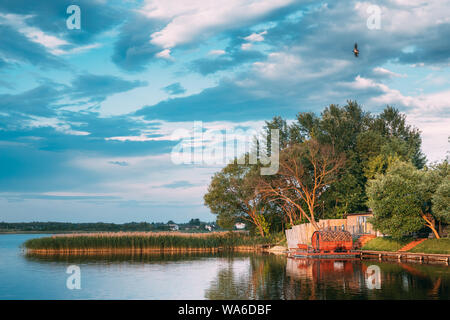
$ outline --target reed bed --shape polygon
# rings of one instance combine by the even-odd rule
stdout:
[[[249,250],[266,245],[271,243],[271,239],[267,238],[255,237],[240,233],[220,233],[194,234],[166,232],[162,233],[140,232],[121,232],[119,233],[110,233],[66,234],[27,240],[24,245],[28,252],[41,253],[100,253],[109,253],[113,252],[122,253],[126,251],[144,252],[161,251],[178,251],[182,252],[189,251],[209,251],[242,249]]]

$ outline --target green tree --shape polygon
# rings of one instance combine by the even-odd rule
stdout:
[[[435,216],[437,220],[447,224],[450,223],[450,166],[448,160],[446,160],[440,163],[432,165],[430,169],[432,173],[431,176],[431,181],[429,181],[430,188],[433,193],[432,198],[432,209]]]
[[[418,170],[413,164],[399,161],[391,165],[385,174],[378,174],[375,179],[369,180],[367,188],[368,199],[368,204],[372,208],[374,215],[371,221],[375,228],[386,234],[398,239],[407,234],[420,230],[424,225],[430,228],[438,239],[439,236],[435,228],[435,218],[432,213],[431,206],[431,199],[433,194],[433,190],[429,183],[435,178],[432,171],[422,170]]]
[[[432,199],[433,211],[437,219],[438,220],[448,224],[450,223],[450,176],[447,176],[438,187]]]
[[[267,204],[261,196],[255,192],[255,185],[259,170],[258,166],[254,165],[242,165],[234,161],[213,176],[207,192],[204,196],[205,205],[209,207],[211,212],[218,215],[217,222],[222,228],[228,228],[241,220],[247,221],[254,224],[261,236],[265,236],[270,228],[264,216],[267,209],[266,204]]]
[[[190,225],[199,226],[201,222],[200,223],[200,219],[196,218],[197,219],[191,219],[189,222]]]
[[[340,174],[338,181],[329,186],[328,190],[323,196],[324,210],[328,217],[341,217],[346,213],[367,210],[367,205],[366,185],[368,178],[372,178],[378,173],[384,173],[390,164],[396,160],[411,161],[418,168],[422,168],[425,162],[425,158],[421,151],[421,139],[419,130],[406,124],[406,118],[397,109],[387,106],[380,115],[375,116],[363,111],[356,101],[348,101],[346,105],[342,107],[331,105],[324,110],[319,117],[312,113],[300,113],[297,117],[297,122],[296,126],[302,138],[313,137],[323,144],[331,144],[337,152],[344,152],[347,160],[345,168]]]

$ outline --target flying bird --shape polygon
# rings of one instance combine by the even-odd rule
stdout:
[[[359,53],[358,46],[357,48],[357,43],[355,43],[354,47],[353,52],[356,58],[357,56],[358,58]]]

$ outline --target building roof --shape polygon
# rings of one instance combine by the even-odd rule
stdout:
[[[352,234],[347,231],[317,231],[314,233],[320,233],[322,242],[323,241],[352,241]]]

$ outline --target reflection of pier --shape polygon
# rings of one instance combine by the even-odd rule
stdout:
[[[345,288],[352,290],[359,290],[365,285],[366,281],[365,273],[367,266],[361,263],[360,259],[300,259],[288,258],[287,260],[286,271],[287,275],[297,280],[310,280],[315,286],[319,283],[335,283],[338,287]],[[317,298],[315,294],[309,298]]]
[[[378,258],[379,260],[386,259],[394,259],[399,261],[406,260],[412,260],[420,262],[432,263],[435,262],[439,263],[445,262],[448,266],[450,258],[450,255],[446,254],[430,254],[420,253],[398,252],[378,251],[360,250],[360,257],[364,259],[365,258]]]

